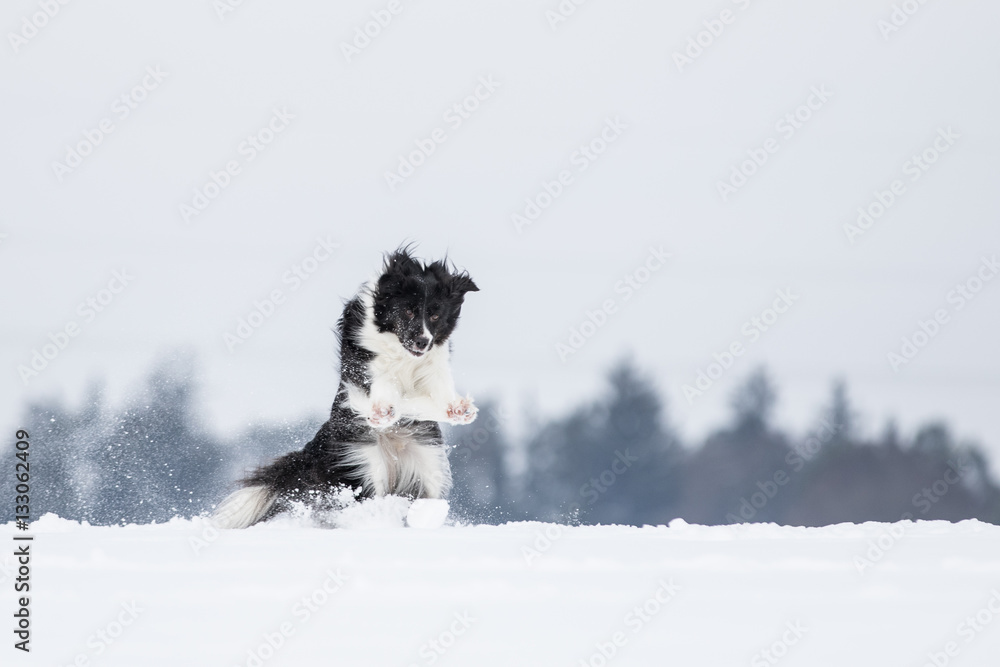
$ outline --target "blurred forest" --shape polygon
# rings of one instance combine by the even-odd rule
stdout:
[[[901,438],[891,422],[874,441],[860,436],[856,413],[843,383],[834,384],[829,401],[806,435],[786,434],[771,421],[778,393],[763,369],[752,373],[731,398],[731,417],[697,446],[683,446],[670,424],[667,410],[652,381],[625,360],[609,371],[605,393],[563,417],[532,423],[518,444],[527,459],[524,473],[512,472],[512,442],[502,410],[490,401],[480,402],[480,418],[470,426],[445,430],[456,484],[451,497],[453,516],[464,522],[499,523],[515,520],[541,520],[575,524],[664,524],[679,516],[690,523],[719,524],[762,522],[809,526],[846,522],[975,518],[1000,524],[1000,489],[989,476],[987,463],[976,443],[957,442],[946,424],[928,423],[909,440]],[[159,522],[206,513],[230,490],[243,471],[304,445],[325,418],[318,416],[283,425],[259,425],[228,441],[210,433],[199,418],[193,362],[163,362],[149,373],[142,390],[121,408],[110,407],[97,387],[76,412],[55,400],[28,405],[21,424],[31,435],[32,519],[48,512],[97,525]],[[14,497],[12,475],[0,481],[3,497]],[[12,505],[7,503],[0,520],[13,520]]]

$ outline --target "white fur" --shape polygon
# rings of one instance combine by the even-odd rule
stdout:
[[[249,527],[261,519],[271,507],[275,501],[275,497],[265,486],[252,486],[239,489],[228,496],[217,506],[212,516],[213,521],[217,527],[222,528],[240,529]]]
[[[407,432],[379,431],[376,444],[352,446],[345,454],[345,465],[357,468],[364,480],[365,490],[377,496],[389,494],[411,494],[426,498],[442,498],[450,491],[451,483],[450,467],[445,447],[438,445],[415,444]]]

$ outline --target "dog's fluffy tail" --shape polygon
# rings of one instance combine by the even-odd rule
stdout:
[[[255,485],[242,488],[230,494],[217,506],[211,518],[217,527],[223,528],[240,529],[250,527],[264,518],[274,505],[277,495],[270,487],[263,485]]]

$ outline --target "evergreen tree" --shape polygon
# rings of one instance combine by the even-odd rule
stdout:
[[[774,521],[780,514],[781,508],[792,500],[784,485],[776,481],[776,475],[787,474],[786,458],[790,452],[785,436],[771,429],[771,420],[778,395],[765,370],[761,368],[754,371],[734,393],[730,402],[733,410],[731,426],[709,435],[702,447],[694,453],[684,471],[684,502],[681,516],[691,522],[709,524],[741,523],[751,521]]]
[[[575,411],[565,418],[544,424],[527,442],[529,466],[524,505],[528,515],[541,519],[577,522],[626,523],[674,517],[673,507],[679,494],[677,467],[679,455],[676,439],[662,423],[662,403],[650,381],[640,375],[631,362],[623,360],[608,375],[609,391],[599,401]]]
[[[833,385],[830,402],[825,411],[825,415],[833,430],[832,437],[828,445],[835,447],[853,444],[858,434],[856,413],[848,398],[846,383],[842,380],[837,380]]]

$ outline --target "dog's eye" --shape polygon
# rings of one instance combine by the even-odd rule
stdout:
[[[414,318],[414,312],[410,309],[406,309],[405,312],[405,316],[406,314],[407,318],[412,319]]]
[[[430,318],[429,317],[430,321],[434,322],[438,320],[440,316],[438,314],[434,314]]]

